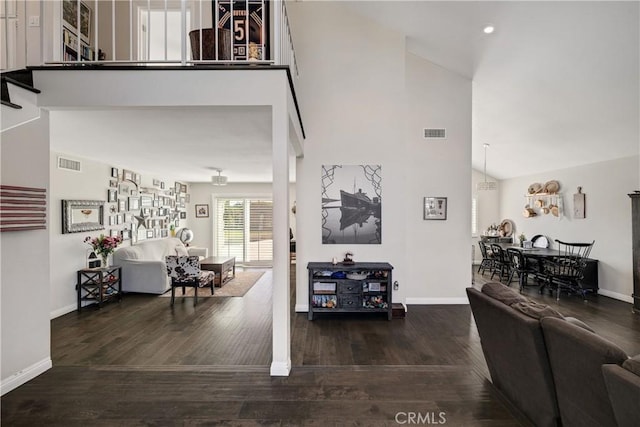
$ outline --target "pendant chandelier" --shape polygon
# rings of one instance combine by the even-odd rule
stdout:
[[[211,181],[212,185],[217,186],[223,186],[227,184],[228,178],[227,176],[222,176],[221,173],[221,169],[217,169],[218,174],[217,176],[215,175],[211,177]]]
[[[487,149],[489,146],[489,144],[485,143],[483,144],[484,150],[484,181],[477,183],[476,189],[479,191],[493,191],[497,189],[497,184],[495,181],[487,182],[486,168],[487,154]]]

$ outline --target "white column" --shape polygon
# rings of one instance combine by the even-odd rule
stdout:
[[[273,192],[273,293],[272,297],[273,309],[273,351],[271,370],[271,376],[288,376],[291,368],[290,303],[290,285],[289,270],[290,266],[289,251],[289,150],[288,131],[288,117],[285,96],[282,102],[272,106],[272,140]]]

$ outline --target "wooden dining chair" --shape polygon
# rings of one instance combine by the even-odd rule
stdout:
[[[555,241],[558,246],[558,255],[550,259],[543,259],[544,272],[547,284],[551,289],[555,288],[557,292],[556,300],[560,300],[560,291],[565,290],[571,293],[580,293],[585,301],[586,299],[586,292],[592,290],[583,288],[581,282],[584,277],[584,272],[590,252],[595,242],[595,240],[590,243],[570,243],[561,241],[557,239]]]
[[[484,274],[485,270],[492,272],[494,267],[493,262],[493,257],[491,252],[490,254],[484,241],[479,241],[478,243],[482,256],[482,260],[480,264],[478,269],[478,273]]]
[[[508,278],[510,274],[511,265],[510,261],[506,255],[505,251],[500,245],[496,243],[492,243],[490,247],[493,255],[493,263],[494,267],[491,276],[492,280],[494,276],[498,272],[500,282],[504,278]]]
[[[519,282],[519,290],[522,292],[528,281],[529,275],[536,276],[537,274],[537,266],[531,266],[521,250],[514,248],[506,248],[506,255],[510,262],[510,275],[507,283],[510,284],[516,274]]]

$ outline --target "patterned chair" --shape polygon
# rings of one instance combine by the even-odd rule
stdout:
[[[215,273],[211,271],[201,271],[198,256],[167,256],[165,260],[168,275],[171,279],[171,305],[174,304],[176,287],[182,287],[182,291],[184,296],[186,287],[194,287],[194,306],[197,305],[199,287],[210,287],[212,296],[214,293],[214,283]]]

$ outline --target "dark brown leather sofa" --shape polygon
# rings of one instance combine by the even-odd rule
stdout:
[[[640,426],[640,355],[627,360],[620,366],[616,364],[606,364],[602,366],[605,382],[618,426],[623,427],[635,427]]]
[[[628,375],[617,370],[629,358],[619,347],[594,333],[588,326],[576,319],[566,318],[551,308],[529,301],[517,292],[501,284],[485,284],[486,289],[467,288],[467,294],[476,323],[492,383],[504,398],[535,426],[613,426],[640,425],[621,421],[625,417],[640,416],[640,394],[635,395],[634,406],[630,406],[629,390],[626,385],[612,385],[615,380],[605,380],[608,370],[624,376],[628,384]],[[618,415],[615,397],[608,392],[615,388],[622,397],[618,400],[621,412],[630,411],[631,415]]]

